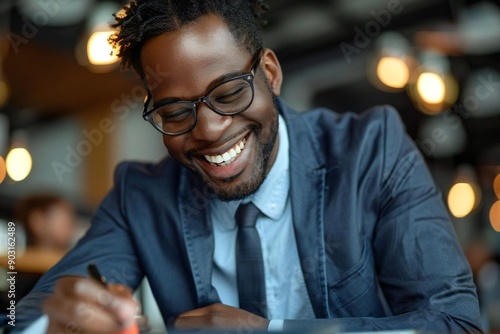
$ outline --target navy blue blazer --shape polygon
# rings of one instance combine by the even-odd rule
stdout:
[[[360,331],[388,329],[407,329],[480,332],[480,318],[477,297],[470,270],[455,236],[446,209],[420,154],[407,135],[396,111],[388,106],[373,108],[360,116],[350,113],[340,115],[324,108],[301,114],[294,112],[279,100],[279,109],[287,122],[290,144],[291,197],[295,232],[302,270],[316,320],[289,319],[285,321],[285,329],[313,326],[334,326],[343,331]],[[117,167],[114,187],[103,201],[95,215],[90,229],[73,250],[41,279],[31,294],[18,304],[17,324],[31,321],[39,315],[41,301],[53,288],[55,280],[62,275],[86,275],[86,265],[93,260],[109,280],[136,288],[143,278],[147,277],[166,323],[170,323],[179,313],[220,302],[217,292],[211,284],[213,253],[213,237],[207,211],[209,195],[200,178],[174,160],[167,158],[157,164],[124,162]]]

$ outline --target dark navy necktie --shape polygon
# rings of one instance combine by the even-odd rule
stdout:
[[[265,317],[267,312],[266,301],[265,278],[260,239],[255,224],[260,212],[258,208],[252,203],[240,205],[236,213],[236,221],[238,225],[238,231],[236,245],[236,254],[237,276],[239,299],[240,308],[260,316]]]

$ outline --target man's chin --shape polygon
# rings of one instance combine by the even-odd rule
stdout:
[[[221,201],[230,201],[239,200],[243,199],[256,192],[259,188],[263,181],[258,182],[240,183],[233,185],[228,185],[226,186],[218,184],[217,185],[207,180],[204,180],[211,195]]]
[[[212,198],[215,198],[221,201],[230,201],[243,199],[257,191],[263,182],[265,177],[260,176],[255,179],[246,181],[238,180],[244,177],[241,173],[228,178],[215,180],[211,177],[201,168],[192,162],[188,164],[182,162],[182,164],[200,177],[205,185],[208,192]]]

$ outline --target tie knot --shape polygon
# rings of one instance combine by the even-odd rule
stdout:
[[[236,214],[236,221],[239,227],[254,227],[256,223],[257,217],[259,216],[260,212],[258,208],[251,202],[246,204],[241,204],[238,208]]]

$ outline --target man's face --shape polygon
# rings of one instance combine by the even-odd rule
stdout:
[[[233,116],[224,116],[216,113],[203,103],[197,105],[197,124],[190,132],[177,136],[163,136],[163,141],[171,156],[190,169],[200,174],[210,190],[221,200],[230,200],[242,198],[256,191],[261,184],[275,160],[278,148],[277,132],[278,126],[278,111],[274,102],[274,95],[279,95],[281,80],[281,71],[275,55],[269,50],[264,50],[260,64],[261,70],[256,70],[254,81],[254,99],[248,110]],[[252,56],[244,47],[238,44],[222,19],[213,15],[207,15],[177,31],[163,34],[146,42],[141,52],[142,67],[161,71],[161,80],[148,77],[148,86],[152,94],[153,104],[157,105],[158,101],[170,98],[181,100],[195,100],[204,95],[225,76],[231,73],[235,75],[250,71]],[[227,159],[227,154],[234,155],[235,151],[237,156],[228,162],[217,165],[206,160],[220,156]]]

